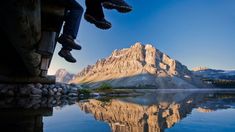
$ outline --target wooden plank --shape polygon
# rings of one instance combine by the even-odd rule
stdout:
[[[66,8],[62,5],[58,5],[58,2],[55,0],[42,0],[42,7],[41,11],[42,21],[42,31],[54,31],[58,33],[59,33],[64,19],[65,9]]]
[[[0,109],[0,116],[3,117],[18,117],[33,116],[41,115],[46,116],[52,116],[53,112],[53,108],[47,107],[48,108],[43,107],[45,108],[39,108],[35,110],[36,109],[30,108],[27,109],[23,108],[25,109],[21,108],[14,108],[14,107],[13,105],[11,109],[11,107],[7,109]]]
[[[47,75],[48,70],[51,58],[46,57],[42,57],[40,69],[41,69],[41,77],[46,77]]]
[[[7,83],[11,84],[20,83],[35,83],[50,84],[55,84],[56,77],[54,76],[38,77],[29,77],[31,76],[25,77],[26,76],[20,77],[11,77],[1,76],[0,74],[0,83]]]
[[[41,62],[41,64],[40,69],[43,70],[48,70],[50,61],[50,58],[46,57],[42,57]]]

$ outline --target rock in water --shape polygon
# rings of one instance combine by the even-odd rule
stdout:
[[[103,82],[109,83],[113,87],[128,87],[151,88],[191,88],[202,87],[203,85],[201,81],[195,77],[187,67],[183,65],[178,61],[170,58],[169,56],[150,45],[151,44],[143,45],[141,43],[137,43],[129,48],[113,51],[111,55],[107,58],[98,60],[95,65],[90,65],[85,68],[79,73],[76,76],[70,83],[85,84],[91,87],[99,87]]]

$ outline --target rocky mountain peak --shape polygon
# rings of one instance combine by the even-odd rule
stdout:
[[[133,48],[143,48],[144,46],[144,44],[143,46],[141,42],[136,42],[135,44],[130,47]]]
[[[69,73],[66,69],[58,69],[56,72],[55,77],[56,75],[56,82],[67,83],[75,78],[75,74],[73,74]]]
[[[201,66],[199,67],[192,68],[192,71],[196,72],[197,71],[201,71],[211,69],[207,67],[203,67]]]
[[[174,76],[185,79],[186,75],[188,80],[191,76],[191,71],[188,70],[186,66],[183,65],[179,62],[171,58],[167,55],[154,47],[153,45],[149,44],[144,45],[139,42],[136,43],[129,48],[126,48],[118,50],[114,50],[109,57],[98,60],[94,65],[90,65],[85,68],[79,73],[77,75],[75,79],[70,82],[75,83],[87,83],[87,82],[91,83],[116,80],[119,79],[131,78],[135,82],[142,85],[141,81],[148,79],[149,83],[146,80],[145,83],[152,85],[156,85],[156,79],[163,78],[173,78]],[[132,77],[137,77],[141,76],[138,81]],[[115,81],[116,83],[119,81]],[[148,77],[141,77],[146,76]]]

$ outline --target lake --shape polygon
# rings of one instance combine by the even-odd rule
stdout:
[[[46,98],[34,97],[29,99],[13,98],[1,99],[0,104],[0,127],[7,132],[13,131],[36,132],[117,132],[182,132],[180,131],[191,132],[230,132],[235,131],[235,90],[154,90],[141,96],[116,98],[105,98],[87,99],[79,100],[75,98]]]

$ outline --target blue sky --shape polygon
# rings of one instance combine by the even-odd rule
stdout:
[[[101,30],[82,19],[80,30],[77,39],[81,44],[83,48],[81,51],[73,51],[72,53],[78,62],[74,64],[66,62],[64,59],[59,57],[57,53],[62,46],[58,44],[49,70],[49,74],[54,74],[57,69],[64,68],[70,72],[77,73],[89,64],[94,64],[98,59],[106,57],[110,55],[112,51],[116,49],[127,48],[137,42],[141,42],[143,44],[152,44],[158,49],[167,54],[172,58],[178,60],[190,69],[199,66],[204,66],[219,69],[235,69],[235,63],[234,59],[235,55],[235,0],[126,0],[129,4],[133,6],[133,12],[126,14],[121,14],[114,10],[104,10],[105,12],[106,19],[111,22],[113,27],[109,30]],[[85,9],[84,1],[78,1]]]

